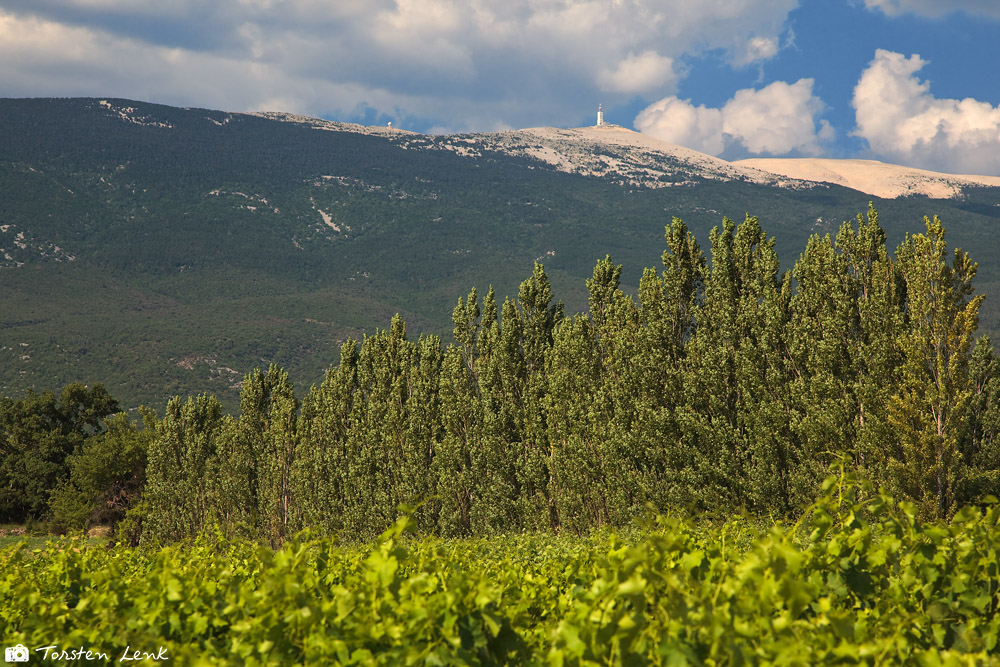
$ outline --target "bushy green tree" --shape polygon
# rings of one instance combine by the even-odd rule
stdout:
[[[590,320],[585,316],[563,319],[556,329],[553,347],[547,357],[546,378],[547,384],[543,401],[547,430],[546,439],[551,449],[548,465],[550,476],[548,487],[555,513],[555,526],[579,532],[608,523],[610,519],[608,503],[609,487],[608,473],[618,462],[612,450],[615,444],[604,437],[601,427],[608,422],[608,415],[600,395],[601,372],[600,361]]]
[[[586,283],[589,291],[590,319],[589,334],[593,339],[594,360],[587,359],[580,370],[586,374],[595,362],[597,376],[586,396],[567,396],[569,401],[586,401],[588,431],[586,438],[600,448],[604,516],[602,520],[615,524],[627,523],[637,505],[641,504],[644,488],[642,461],[642,446],[636,439],[646,437],[636,429],[647,404],[656,402],[661,395],[657,381],[643,376],[649,370],[648,357],[643,348],[643,330],[640,324],[640,311],[632,297],[625,294],[620,287],[621,265],[615,265],[608,255],[595,265],[593,275]],[[656,441],[658,435],[650,432],[649,439]],[[578,323],[578,334],[583,333],[582,325]],[[559,470],[558,477],[568,474]],[[647,393],[654,385],[657,391]],[[560,409],[553,405],[553,413]],[[566,343],[575,337],[566,337]]]
[[[42,519],[48,514],[50,492],[69,478],[68,457],[79,451],[86,439],[104,431],[103,420],[118,411],[118,402],[98,383],[89,387],[78,382],[64,386],[58,397],[51,391],[40,393],[29,391],[24,399],[16,400],[0,396],[0,522],[19,522]]]
[[[845,221],[835,239],[813,236],[793,269],[797,287],[791,303],[792,314],[787,333],[791,369],[789,382],[792,437],[789,451],[791,467],[790,490],[792,505],[801,507],[811,501],[830,463],[844,459],[874,478],[882,477],[882,453],[893,436],[887,422],[890,395],[899,375],[900,358],[898,339],[904,322],[903,286],[896,265],[889,259],[877,213],[871,205],[866,218],[858,214],[856,226]]]
[[[523,490],[521,474],[526,468],[527,451],[524,443],[526,387],[526,367],[521,344],[521,324],[512,301],[506,299],[502,308],[502,327],[498,315],[492,289],[484,301],[482,320],[477,347],[475,370],[478,382],[482,420],[481,435],[470,452],[470,460],[476,485],[473,494],[470,515],[473,532],[483,534],[520,529],[524,526],[522,504]]]
[[[811,237],[793,272],[798,287],[791,300],[791,317],[786,335],[791,367],[788,387],[791,405],[789,416],[792,438],[789,449],[790,469],[789,492],[792,504],[801,507],[811,502],[831,463],[839,457],[853,457],[858,424],[854,356],[863,342],[859,337],[858,284],[850,272],[847,255],[828,236]]]
[[[969,373],[972,382],[973,392],[969,405],[968,428],[960,447],[967,473],[959,491],[959,504],[979,503],[988,495],[1000,498],[1000,362],[996,357],[989,337],[984,336],[976,341],[970,360]]]
[[[54,525],[72,529],[84,529],[96,523],[115,527],[131,508],[138,507],[144,488],[149,444],[155,429],[156,417],[149,411],[144,411],[143,426],[129,419],[125,413],[119,413],[106,421],[106,431],[91,436],[85,440],[80,450],[68,457],[69,477],[52,491],[50,503]]]
[[[462,349],[456,346],[449,346],[444,354],[439,392],[442,438],[432,462],[439,505],[438,531],[447,536],[467,536],[472,534],[472,506],[479,481],[475,476],[472,461],[472,453],[480,444],[482,420],[479,398]]]
[[[666,248],[661,256],[662,270],[658,276],[653,268],[646,269],[640,281],[638,323],[633,343],[622,348],[615,366],[621,368],[625,380],[613,395],[617,415],[633,414],[621,424],[626,437],[624,469],[635,470],[640,481],[638,504],[652,503],[659,507],[672,506],[688,509],[698,506],[706,471],[687,429],[680,424],[685,417],[684,371],[688,363],[689,345],[696,327],[695,314],[703,296],[703,287],[707,269],[704,254],[682,220],[675,218],[665,230]],[[624,313],[630,312],[626,303]]]
[[[508,327],[508,316],[517,317],[520,336],[519,344],[524,365],[522,385],[522,405],[524,425],[518,448],[516,463],[520,516],[524,527],[535,529],[552,528],[557,522],[554,505],[549,488],[550,472],[548,468],[549,448],[543,401],[546,388],[545,359],[552,345],[556,325],[563,318],[564,310],[562,302],[554,302],[551,285],[542,265],[536,262],[532,276],[521,283],[514,309],[503,309],[504,329]]]
[[[427,533],[433,531],[437,524],[440,507],[434,470],[434,460],[437,455],[442,435],[442,418],[439,391],[443,358],[440,338],[436,336],[421,336],[418,340],[409,371],[405,402],[406,406],[406,416],[402,446],[402,460],[397,498],[399,502],[417,508],[414,514],[417,529]]]
[[[473,466],[473,453],[481,446],[483,418],[478,384],[479,344],[481,325],[481,312],[476,291],[474,287],[465,302],[460,297],[453,313],[455,343],[448,346],[443,357],[438,390],[441,436],[432,464],[439,505],[438,528],[442,534],[450,536],[466,536],[472,534],[472,506],[480,481],[476,476]],[[485,299],[492,310],[494,325],[497,321],[492,288]]]
[[[837,245],[848,261],[848,273],[857,292],[857,329],[853,331],[850,348],[851,364],[849,391],[853,397],[854,405],[851,415],[856,425],[851,461],[870,478],[882,482],[886,480],[884,451],[895,442],[895,435],[888,421],[888,408],[892,395],[899,381],[902,358],[899,340],[905,328],[905,287],[897,263],[892,260],[886,248],[886,236],[873,206],[869,205],[867,217],[857,216],[857,231],[851,225],[844,225],[837,237]]]
[[[392,320],[389,328],[366,337],[361,345],[357,369],[359,398],[354,402],[347,442],[347,476],[345,488],[345,521],[347,530],[354,535],[366,538],[376,537],[396,519],[398,504],[414,500],[402,497],[403,469],[406,463],[407,404],[411,369],[414,365],[415,345],[406,339],[406,324],[397,314]]]

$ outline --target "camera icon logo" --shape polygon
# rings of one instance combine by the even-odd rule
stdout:
[[[28,662],[29,658],[29,649],[21,643],[12,647],[5,648],[5,662],[10,663]]]

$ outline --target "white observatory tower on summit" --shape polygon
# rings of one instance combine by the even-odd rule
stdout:
[[[597,121],[596,125],[599,127],[604,125],[604,120],[602,108],[602,105],[599,104],[597,115]]]

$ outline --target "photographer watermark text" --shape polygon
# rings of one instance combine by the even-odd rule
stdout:
[[[80,647],[67,649],[56,645],[50,645],[33,649],[37,658],[43,661],[69,662],[92,661],[112,661],[111,655],[107,652],[91,648]],[[156,662],[170,660],[166,648],[161,646],[156,652],[134,649],[127,645],[115,662],[119,663],[148,660]],[[5,663],[27,663],[32,656],[27,646],[19,644],[12,647],[7,647],[4,653]]]

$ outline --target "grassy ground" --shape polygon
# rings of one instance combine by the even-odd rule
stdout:
[[[79,543],[81,547],[86,546],[98,546],[106,543],[108,537],[102,536],[93,536],[77,535],[63,536],[53,535],[40,530],[29,530],[25,525],[9,524],[1,524],[0,529],[0,549],[23,544],[30,550],[49,548],[49,544],[59,544],[62,549],[68,544]]]

